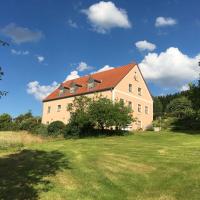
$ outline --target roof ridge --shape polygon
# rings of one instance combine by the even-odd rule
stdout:
[[[94,75],[102,73],[105,73],[109,71],[118,69],[123,67],[127,67],[131,65],[133,65],[133,67],[137,64],[135,63],[131,63],[121,66],[114,67],[111,69],[110,69],[103,71],[98,72],[98,71],[94,73],[87,74],[83,76],[81,76],[77,78],[69,80],[66,80],[61,83],[67,83],[68,82],[77,80],[88,76],[88,77]]]

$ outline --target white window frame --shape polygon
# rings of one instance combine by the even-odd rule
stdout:
[[[138,95],[141,96],[142,96],[142,88],[140,87],[138,87]]]
[[[60,104],[58,105],[57,106],[57,112],[60,112],[62,107]]]
[[[142,105],[141,104],[138,104],[138,109],[137,110],[138,110],[138,113],[142,113]],[[139,109],[140,106],[140,109]],[[140,111],[139,111],[140,110]]]
[[[145,106],[145,114],[149,114],[149,107],[147,106]]]
[[[128,91],[131,93],[133,92],[133,86],[134,85],[130,84],[129,85]]]

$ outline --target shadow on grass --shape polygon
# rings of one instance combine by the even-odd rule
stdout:
[[[43,191],[48,191],[52,187],[51,183],[44,177],[55,175],[57,171],[64,169],[69,168],[68,161],[64,157],[62,153],[58,151],[52,151],[50,152],[34,150],[24,150],[16,154],[12,154],[7,157],[0,158],[0,199],[5,200],[26,200],[24,199],[33,200],[38,199],[39,193]]]

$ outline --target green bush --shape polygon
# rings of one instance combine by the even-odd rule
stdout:
[[[33,135],[34,134],[45,136],[48,136],[48,130],[47,126],[43,124],[40,124],[36,126],[32,131]]]
[[[5,114],[0,115],[0,130],[3,131],[7,131],[11,129],[12,125],[12,118],[9,114],[3,113]]]
[[[55,136],[64,135],[65,130],[66,128],[64,123],[60,121],[55,121],[51,123],[48,127],[48,135],[51,136]]]

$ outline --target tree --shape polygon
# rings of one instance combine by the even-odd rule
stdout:
[[[195,111],[199,111],[200,109],[200,79],[197,85],[193,84],[189,84],[190,89],[189,92],[189,96],[188,96],[191,102],[192,102],[192,106]]]
[[[4,46],[9,46],[9,44],[8,43],[1,40],[0,41],[0,47],[1,45]],[[7,94],[7,92],[5,91],[0,91],[0,99],[2,96],[6,96]],[[0,68],[0,80],[2,80],[2,77],[4,74],[1,67]]]
[[[183,97],[179,97],[174,99],[168,104],[167,109],[166,111],[171,114],[171,115],[176,117],[179,118],[183,118],[187,113],[192,112],[192,104],[190,100],[186,97],[182,96]]]
[[[127,127],[133,120],[131,107],[125,106],[123,102],[121,101],[113,103],[111,100],[104,97],[99,97],[99,98],[92,100],[94,101],[90,104],[89,111],[89,116],[90,114],[92,120],[95,124],[97,128],[101,129],[102,131],[106,128],[108,128],[112,127],[118,130],[120,129],[120,130]]]
[[[12,126],[12,118],[9,114],[3,113],[5,114],[0,115],[0,130],[5,131],[10,130]]]
[[[154,118],[159,117],[163,115],[163,106],[159,98],[160,97],[154,97],[153,108],[154,114]]]

